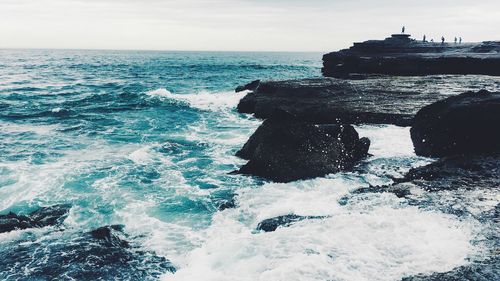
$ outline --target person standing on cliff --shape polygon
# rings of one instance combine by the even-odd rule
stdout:
[[[457,44],[457,40],[458,40],[456,36],[454,39],[454,43]]]
[[[423,35],[423,41],[425,44],[426,40],[426,35]]]
[[[463,43],[462,42],[462,37],[459,37],[459,44]]]
[[[403,26],[402,29],[402,34],[406,33],[405,32],[405,26]]]
[[[445,41],[445,40],[444,36],[443,35],[441,39],[442,43],[443,45]]]

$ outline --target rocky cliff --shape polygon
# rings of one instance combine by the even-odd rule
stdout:
[[[412,75],[458,74],[476,74],[500,76],[500,41],[489,41],[478,43],[468,43],[460,44],[456,43],[426,42],[411,39],[409,34],[396,34],[383,40],[371,40],[355,44],[349,48],[323,55],[323,75],[329,77],[347,77],[352,74],[383,74],[407,76]]]

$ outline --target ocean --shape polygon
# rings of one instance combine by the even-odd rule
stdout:
[[[494,208],[499,195],[497,191],[475,197],[462,193],[455,193],[470,199],[451,203],[442,195],[422,194],[427,200],[413,202],[390,193],[355,193],[360,188],[391,183],[410,169],[434,161],[414,155],[408,128],[388,125],[355,127],[361,135],[371,138],[370,156],[354,171],[285,184],[273,183],[256,178],[229,174],[246,162],[234,156],[261,122],[251,116],[236,113],[236,104],[247,92],[235,93],[233,88],[256,79],[273,80],[321,76],[321,53],[167,52],[141,51],[43,50],[0,50],[0,214],[11,212],[26,214],[39,208],[59,204],[71,204],[70,214],[61,227],[48,227],[14,231],[0,234],[0,280],[399,280],[406,276],[447,271],[466,264],[487,250],[484,237],[489,222],[445,210],[451,205],[477,214]],[[83,235],[94,229],[109,225],[123,225],[123,236],[131,245],[125,260],[115,254],[101,255]],[[321,220],[308,220],[268,233],[256,231],[256,225],[263,219],[292,214],[328,217]],[[220,205],[234,201],[235,207],[221,210]]]

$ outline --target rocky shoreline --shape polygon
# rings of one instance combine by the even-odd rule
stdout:
[[[411,169],[403,178],[394,179],[394,184],[386,186],[375,186],[358,190],[353,193],[389,192],[406,199],[408,203],[424,207],[429,199],[422,191],[433,193],[440,197],[442,192],[447,192],[447,198],[442,199],[441,211],[460,216],[470,216],[468,208],[472,208],[471,202],[461,202],[464,190],[488,194],[500,188],[500,132],[498,125],[500,114],[500,92],[490,92],[482,90],[477,92],[468,92],[429,104],[418,111],[412,121],[411,135],[417,155],[436,157],[441,157],[435,162],[428,165]],[[275,181],[286,181],[310,178],[314,173],[304,176],[304,172],[318,170],[318,165],[324,164],[324,172],[315,175],[338,172],[334,169],[327,170],[328,163],[335,163],[335,158],[324,157],[324,149],[314,146],[305,155],[292,147],[287,146],[286,159],[281,156],[280,148],[285,147],[288,141],[295,143],[299,140],[283,133],[283,128],[293,131],[293,126],[281,121],[276,117],[283,114],[280,106],[276,105],[277,110],[270,115],[237,155],[245,159],[250,159],[246,151],[250,145],[255,151],[258,146],[271,146],[261,152],[265,157],[277,161],[259,162],[250,162],[241,169],[247,173]],[[477,260],[448,272],[407,277],[402,280],[493,280],[500,275],[500,266],[497,252],[500,247],[500,237],[497,237],[500,229],[500,203],[497,202],[493,212],[476,214],[475,219],[487,222],[488,231],[492,236],[487,238],[493,250],[481,260]],[[301,216],[289,214],[263,220],[257,226],[258,231],[271,232],[283,227],[287,227],[304,220],[322,220],[324,216]],[[307,136],[298,144],[310,143],[322,139],[321,135],[298,130]],[[347,124],[341,125],[345,119],[340,119],[334,124],[324,124],[316,125],[318,129],[327,126],[351,126]],[[294,176],[285,180],[279,177],[283,173],[289,173]],[[348,168],[352,168],[362,157],[353,160]],[[250,93],[252,100],[256,93]],[[262,173],[262,168],[268,172]],[[457,208],[457,204],[464,207]]]
[[[323,75],[352,79],[321,78],[281,81],[253,81],[247,85],[239,86],[235,91],[249,91],[237,106],[238,112],[250,114],[265,121],[236,155],[250,161],[236,173],[252,175],[279,182],[285,182],[314,177],[351,169],[367,155],[370,141],[359,138],[352,124],[388,124],[411,127],[411,137],[417,156],[438,157],[437,161],[426,166],[411,169],[403,178],[395,179],[392,185],[371,187],[358,190],[357,193],[374,192],[390,192],[407,199],[411,203],[426,200],[420,197],[418,190],[424,190],[428,192],[466,190],[488,191],[500,188],[500,93],[483,90],[469,91],[464,86],[462,93],[450,93],[444,84],[436,88],[432,86],[440,76],[417,77],[408,75],[451,74],[473,74],[500,75],[500,42],[460,45],[419,43],[404,36],[397,35],[383,41],[368,41],[348,49],[324,55]],[[474,262],[449,272],[409,277],[403,280],[457,280],[463,278],[474,280],[489,280],[500,275],[497,253],[491,253],[484,262]],[[257,230],[268,232],[303,220],[324,218],[320,216],[301,216],[290,214],[264,220],[258,224]],[[477,219],[488,219],[492,233],[499,229],[499,203],[492,214],[479,214]],[[352,132],[347,143],[338,128],[346,128]],[[452,213],[457,211],[444,203],[442,211]],[[498,82],[494,80],[485,88],[498,89]],[[452,77],[449,81],[466,79],[461,75]],[[385,74],[410,77],[376,76],[372,74]],[[483,80],[471,78],[472,83],[483,84]],[[498,247],[498,237],[490,237],[491,241]],[[341,144],[352,149],[334,149]],[[393,86],[379,81],[390,80]],[[395,88],[393,80],[401,81]],[[370,74],[356,77],[352,74]],[[337,169],[332,166],[343,166]]]
[[[411,39],[409,34],[394,34],[383,40],[371,40],[354,44],[351,48],[325,54],[323,58],[323,75],[330,77],[347,77],[352,74],[371,73],[393,75],[410,75],[465,74],[500,75],[500,41],[490,41],[478,43],[469,43],[465,44],[424,42]]]
[[[338,201],[341,206],[356,196],[371,193],[395,195],[410,205],[424,208],[431,198],[438,197],[436,208],[446,214],[471,217],[478,221],[487,222],[484,240],[489,247],[486,254],[448,272],[430,273],[407,277],[402,280],[493,280],[500,275],[500,206],[498,202],[487,211],[471,211],[471,206],[478,201],[490,199],[500,187],[500,80],[490,77],[500,75],[499,42],[484,42],[479,44],[449,45],[424,44],[400,38],[395,42],[372,42],[357,44],[354,48],[325,55],[323,73],[327,77],[278,81],[253,81],[237,88],[236,92],[248,91],[236,107],[239,113],[251,114],[264,121],[236,154],[239,158],[249,161],[231,174],[256,177],[269,182],[285,183],[360,170],[366,158],[370,157],[371,139],[362,136],[359,125],[393,125],[411,128],[411,138],[416,155],[433,158],[434,162],[427,165],[413,168],[400,177],[393,177],[390,184],[372,185],[354,190]],[[66,274],[63,268],[82,267],[84,275],[68,276],[75,279],[124,278],[122,269],[132,267],[135,279],[158,278],[165,273],[174,273],[177,269],[168,259],[134,245],[134,237],[126,233],[123,225],[98,225],[83,231],[64,224],[71,210],[72,205],[55,205],[41,208],[30,213],[14,213],[0,214],[0,234],[10,235],[18,231],[53,233],[64,233],[70,236],[72,243],[63,243],[58,235],[46,235],[50,248],[42,248],[34,235],[6,243],[1,270],[14,278],[22,271],[23,261],[31,259],[41,262],[35,265],[34,274],[42,278]],[[298,224],[336,218],[325,214],[305,215],[294,212],[272,213],[258,218],[250,229],[256,233],[272,232]],[[237,194],[228,198],[216,199],[218,212],[238,207]],[[66,252],[44,263],[43,251]],[[469,202],[463,202],[463,191],[473,191],[480,194]],[[461,74],[447,76],[433,74]],[[486,77],[474,74],[492,75]]]

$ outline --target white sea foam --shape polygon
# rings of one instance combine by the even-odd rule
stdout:
[[[413,145],[410,136],[410,127],[400,127],[392,125],[364,125],[355,127],[361,137],[366,137],[370,139],[371,143],[369,152],[376,157],[407,157],[416,156],[413,149]]]
[[[170,99],[178,101],[185,103],[194,108],[202,110],[213,111],[218,111],[236,107],[240,99],[244,97],[248,92],[246,91],[237,93],[231,92],[219,92],[217,93],[203,92],[192,94],[174,94],[166,89],[162,88],[147,92],[147,95],[157,97]]]
[[[0,189],[0,207],[7,208],[17,202],[46,201],[51,202],[60,199],[70,200],[70,197],[78,198],[79,194],[66,189],[61,189],[65,182],[69,181],[83,173],[94,171],[96,169],[107,169],[111,165],[141,149],[136,145],[110,146],[98,141],[94,141],[94,143],[85,149],[77,150],[66,150],[63,157],[58,158],[58,161],[39,164],[33,164],[28,161],[22,161],[1,163],[0,166],[16,172],[11,176],[13,180],[12,184],[5,186]],[[109,176],[101,180],[97,180],[94,184],[102,189],[117,185],[117,178]],[[106,184],[101,184],[102,181],[107,181]],[[144,158],[138,160],[147,161]]]
[[[27,133],[25,132],[33,133],[41,135],[46,135],[52,133],[57,130],[59,126],[55,124],[53,125],[35,125],[19,124],[7,122],[1,122],[0,125],[0,132],[3,133]]]
[[[405,200],[389,193],[377,194],[370,193],[352,196],[347,205],[341,204],[341,199],[355,189],[368,186],[371,182],[384,181],[372,174],[339,173],[328,177],[285,184],[269,183],[257,188],[237,189],[238,207],[214,214],[211,227],[204,231],[196,231],[198,248],[187,254],[173,254],[169,256],[179,268],[176,274],[163,276],[164,280],[366,280],[397,280],[407,276],[421,273],[444,272],[466,263],[466,258],[476,250],[469,242],[476,234],[477,225],[470,221],[460,221],[456,217],[436,212],[425,211],[405,204]],[[370,151],[374,156],[368,160],[368,166],[379,166],[377,159],[394,158],[416,158],[413,151],[408,129],[392,126],[360,126],[360,135],[370,137],[373,146]],[[257,224],[264,219],[288,214],[328,217],[321,220],[306,220],[270,233],[260,233],[255,231]],[[164,253],[162,243],[156,243],[153,249]],[[157,233],[153,236],[157,239],[165,238]],[[200,136],[199,132],[193,136]]]
[[[463,264],[471,249],[472,226],[447,215],[433,212],[424,212],[415,207],[401,207],[401,199],[389,194],[373,194],[349,206],[340,206],[336,201],[359,181],[354,178],[348,180],[339,176],[333,179],[321,179],[288,184],[268,184],[260,188],[243,191],[238,198],[239,208],[215,214],[211,227],[207,231],[203,246],[191,252],[187,257],[179,260],[185,263],[175,275],[165,275],[164,280],[396,280],[408,275],[437,271],[446,271]],[[290,213],[305,215],[330,215],[328,219],[303,221],[270,233],[259,233],[254,231],[258,222],[266,218]]]
[[[137,164],[147,164],[152,162],[153,161],[153,157],[150,152],[151,146],[144,146],[134,151],[128,155],[128,158]]]
[[[172,260],[179,270],[176,274],[163,276],[167,280],[397,280],[404,276],[435,271],[446,271],[465,263],[465,257],[475,250],[469,242],[474,234],[471,224],[441,213],[425,211],[406,205],[404,200],[390,194],[363,194],[353,198],[347,205],[338,204],[339,200],[355,189],[377,180],[377,176],[344,173],[316,179],[285,184],[269,183],[255,188],[251,179],[236,188],[238,207],[216,213],[208,229],[200,229],[189,225],[189,214],[185,214],[187,221],[173,222],[163,220],[150,212],[160,207],[162,201],[177,195],[191,199],[205,198],[211,193],[185,180],[183,173],[197,158],[187,157],[175,161],[156,151],[157,143],[120,145],[90,140],[80,140],[89,146],[81,150],[67,151],[57,162],[34,165],[24,162],[1,164],[16,172],[16,184],[0,188],[0,205],[6,208],[15,203],[46,198],[48,202],[60,200],[79,200],[88,195],[63,188],[64,183],[89,172],[110,171],[106,176],[93,182],[87,199],[89,205],[110,202],[114,205],[112,222],[124,223],[134,242],[140,241],[140,245]],[[216,164],[204,167],[208,182],[219,184],[216,174],[228,172],[217,170],[217,165],[240,163],[230,152],[242,145],[260,121],[242,118],[227,109],[233,108],[244,93],[205,93],[188,95],[176,94],[161,89],[147,93],[152,96],[176,100],[198,109],[223,112],[224,119],[220,121],[204,118],[177,134],[181,139],[208,144],[202,157],[208,157]],[[358,131],[372,140],[371,152],[376,160],[393,157],[408,158],[415,157],[407,129],[391,126],[359,126]],[[136,193],[121,185],[126,173],[142,166],[155,167],[161,176],[153,182],[155,190],[147,195]],[[262,219],[289,214],[330,216],[326,219],[304,221],[272,233],[259,233],[254,230]],[[89,216],[90,207],[82,211],[76,206],[65,223],[76,228],[103,222],[109,223],[110,218],[96,211]]]

